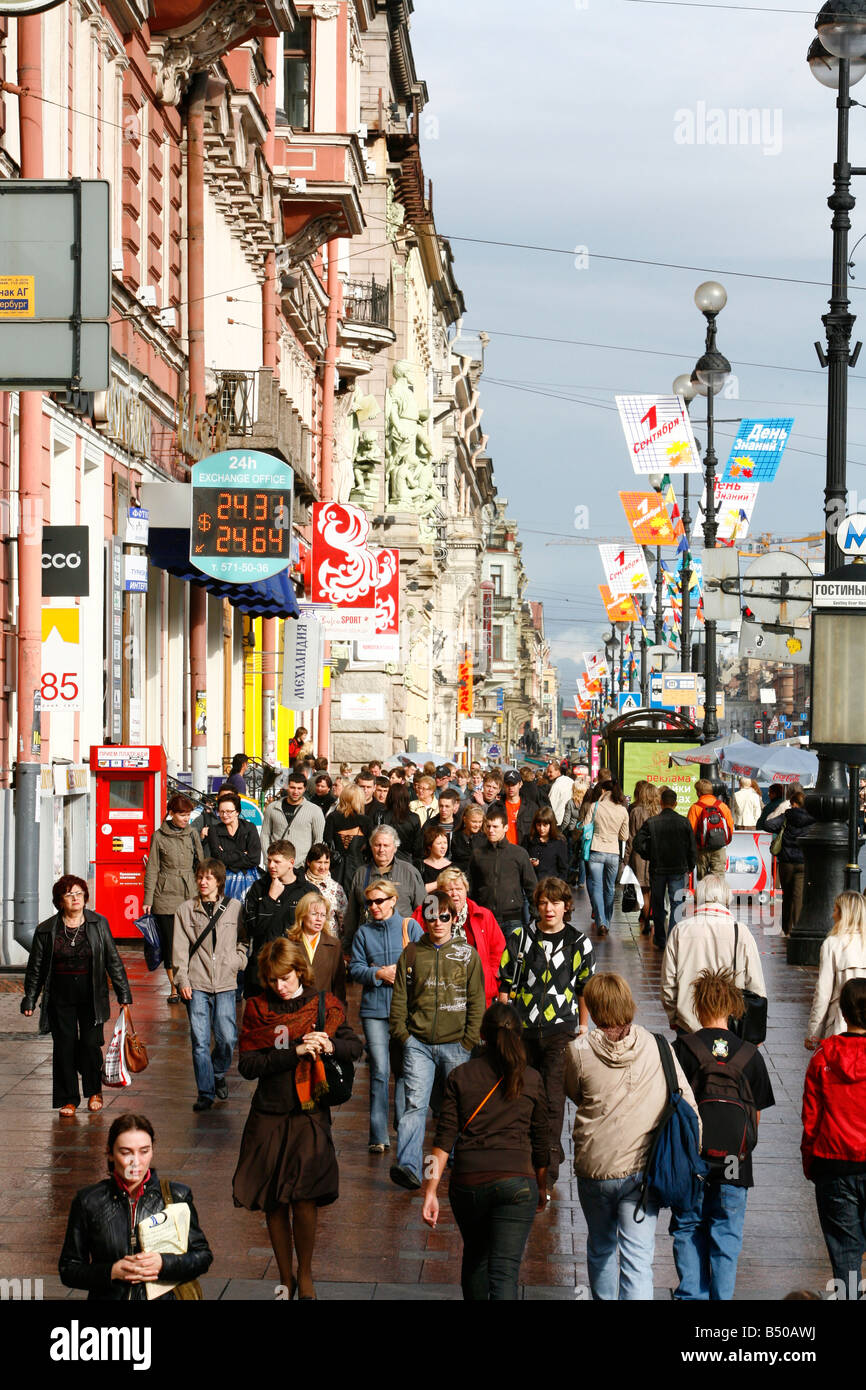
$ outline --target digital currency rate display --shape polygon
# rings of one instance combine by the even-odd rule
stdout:
[[[257,451],[219,453],[196,464],[193,472],[190,559],[205,574],[231,582],[248,583],[267,578],[287,568],[291,559],[293,471],[280,459]]]

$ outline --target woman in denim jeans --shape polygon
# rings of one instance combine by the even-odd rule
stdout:
[[[622,855],[622,845],[628,838],[628,813],[624,796],[618,782],[598,782],[585,801],[583,811],[583,827],[592,820],[593,830],[590,855],[587,864],[587,885],[592,907],[593,920],[601,936],[608,933],[613,908],[617,877]]]
[[[435,1230],[439,1214],[438,1185],[452,1148],[454,1162],[448,1196],[464,1242],[461,1279],[465,1301],[516,1301],[520,1265],[536,1211],[544,1209],[549,1137],[546,1099],[540,1075],[527,1065],[520,1017],[511,1005],[495,1002],[486,1012],[480,1028],[483,1047],[479,1056],[453,1069],[447,1080],[424,1193],[423,1221]]]
[[[574,1166],[578,1181],[578,1195],[588,1229],[587,1262],[593,1300],[651,1300],[653,1296],[652,1266],[658,1210],[650,1197],[643,1220],[635,1220],[644,1170],[653,1136],[668,1101],[668,1090],[655,1036],[634,1023],[635,1003],[626,980],[616,974],[597,974],[585,984],[583,996],[596,1029],[572,1042],[566,1050],[564,1090],[577,1107],[574,1129]],[[680,1065],[673,1059],[684,1100],[697,1112],[694,1097]]]
[[[374,879],[364,891],[370,919],[359,927],[353,939],[349,971],[350,978],[361,982],[363,988],[360,1013],[366,1041],[370,1072],[370,1107],[369,1152],[377,1155],[389,1151],[388,1111],[390,1067],[389,1048],[389,1015],[397,962],[407,942],[420,940],[424,933],[420,924],[410,917],[405,920],[396,911],[399,889],[391,880]],[[395,1115],[398,1124],[405,1106],[403,1077],[395,1078]]]

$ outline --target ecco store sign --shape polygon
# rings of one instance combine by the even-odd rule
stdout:
[[[42,547],[42,594],[43,598],[56,597],[84,597],[89,595],[89,530],[87,526],[45,526],[43,530]]]

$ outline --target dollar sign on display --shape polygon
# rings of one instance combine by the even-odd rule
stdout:
[[[200,513],[198,519],[198,529],[203,532],[208,532],[212,525],[210,516],[206,513]]]

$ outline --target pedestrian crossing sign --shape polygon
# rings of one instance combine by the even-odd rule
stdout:
[[[634,712],[641,708],[640,699],[638,693],[622,691],[618,693],[618,713],[621,715]]]

